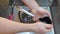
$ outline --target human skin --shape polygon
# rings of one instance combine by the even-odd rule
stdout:
[[[48,31],[51,31],[51,29],[52,27],[51,24],[46,24],[41,22],[37,22],[33,24],[23,24],[23,23],[16,22],[0,17],[0,34],[12,34],[12,33],[17,33],[17,32],[25,32],[26,31],[38,32],[42,34],[44,34],[47,33]],[[46,10],[42,8],[36,2],[35,0],[22,0],[23,3],[25,3],[26,6],[28,6],[33,14],[34,13],[37,16],[37,15],[39,16],[37,13],[39,12],[40,15],[48,14],[50,16],[49,12]],[[42,11],[42,10],[44,10]],[[39,11],[37,12],[37,11]],[[42,10],[41,9],[42,9]]]
[[[0,17],[0,34],[9,34],[21,32],[34,32],[43,33],[41,34],[49,32],[51,30],[52,26],[53,25],[43,23],[41,22],[37,22],[33,24],[25,24],[17,22],[12,21],[4,18]]]

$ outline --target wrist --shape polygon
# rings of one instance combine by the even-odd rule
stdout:
[[[35,24],[29,24],[29,28],[27,29],[31,32],[34,32],[33,28],[35,27]]]
[[[38,6],[30,8],[30,10],[36,10],[40,8],[40,6]]]
[[[37,28],[36,25],[37,27],[37,23],[33,23],[35,24],[31,24],[31,28],[29,30],[32,32],[36,32]]]
[[[41,10],[43,9],[40,7],[35,8],[31,9],[32,14],[33,13]]]

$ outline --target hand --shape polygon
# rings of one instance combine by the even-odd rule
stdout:
[[[44,9],[41,7],[37,8],[39,9],[35,9],[31,10],[31,13],[35,15],[33,18],[34,21],[38,21],[38,18],[42,18],[46,16],[47,15],[49,17],[51,17],[50,13],[45,9]]]
[[[35,23],[33,28],[31,30],[34,32],[41,34],[45,34],[52,30],[52,25],[51,24],[47,24],[40,22],[36,22],[38,23]]]

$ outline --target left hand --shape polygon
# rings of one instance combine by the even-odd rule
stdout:
[[[38,21],[39,18],[42,18],[46,16],[44,15],[48,15],[48,17],[51,17],[50,13],[48,12],[49,11],[41,7],[37,8],[39,9],[35,9],[31,10],[31,13],[35,15],[33,18],[34,21]]]

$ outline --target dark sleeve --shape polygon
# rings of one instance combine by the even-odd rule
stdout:
[[[0,0],[0,17],[3,17],[7,18],[8,17],[8,13],[7,9],[8,9],[9,2],[8,1],[10,0]]]
[[[24,3],[20,0],[14,0],[15,5],[18,6],[24,6]]]

